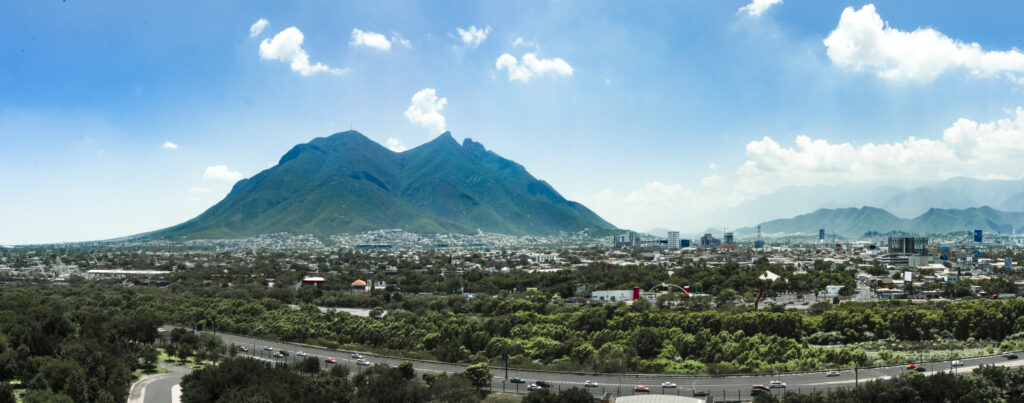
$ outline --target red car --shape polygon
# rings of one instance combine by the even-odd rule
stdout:
[[[913,370],[917,368],[918,366],[915,364],[910,364],[905,367],[906,370]]]
[[[633,388],[634,392],[650,392],[650,389],[647,387],[642,385],[638,385]]]
[[[328,357],[323,360],[327,363],[332,363],[330,364],[336,363],[336,360],[332,357]]]

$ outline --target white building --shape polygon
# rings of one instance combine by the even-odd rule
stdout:
[[[668,244],[667,248],[675,249],[680,247],[679,238],[679,231],[668,231],[667,236]]]

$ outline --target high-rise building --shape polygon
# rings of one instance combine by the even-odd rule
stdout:
[[[922,237],[891,237],[888,239],[889,249],[889,253],[900,254],[917,255],[924,256],[928,254],[928,247],[927,249],[928,238]]]
[[[825,229],[819,229],[819,242],[823,242],[825,237]]]
[[[667,239],[668,243],[667,247],[674,249],[679,247],[679,231],[668,231],[667,235]]]
[[[634,231],[628,231],[624,234],[618,235],[613,236],[613,247],[633,247],[638,246],[638,242],[639,240]]]
[[[705,233],[700,239],[700,245],[703,247],[714,247],[719,245],[720,241],[714,238],[711,233]]]
[[[687,239],[684,239],[680,240],[680,247],[683,248],[687,248],[691,247],[691,240]]]
[[[974,230],[974,236],[973,238],[974,242],[979,243],[983,242],[983,231],[981,230]]]
[[[734,245],[734,236],[732,232],[726,232],[724,235],[724,244],[727,245]]]

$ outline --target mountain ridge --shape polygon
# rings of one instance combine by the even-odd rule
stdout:
[[[931,208],[923,214],[913,218],[901,218],[881,208],[867,206],[832,209],[819,209],[811,213],[803,214],[790,218],[772,220],[760,223],[762,234],[803,235],[817,235],[819,229],[825,229],[827,234],[834,234],[845,237],[860,237],[870,231],[885,233],[895,231],[918,234],[929,234],[968,231],[979,229],[991,233],[1009,234],[1019,232],[1024,228],[1024,212],[1005,212],[987,206],[953,209]],[[734,231],[737,237],[744,237],[756,234],[756,227],[741,227]]]
[[[146,235],[163,238],[234,238],[274,232],[310,233],[321,236],[386,228],[398,228],[419,233],[473,233],[480,231],[518,235],[543,235],[587,229],[616,229],[611,225],[581,204],[565,199],[547,183],[532,176],[522,165],[504,158],[469,138],[460,145],[448,131],[417,147],[401,152],[391,151],[356,131],[345,131],[294,146],[281,157],[277,165],[236,183],[224,199],[191,220]]]

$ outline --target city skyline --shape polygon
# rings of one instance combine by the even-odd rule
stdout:
[[[924,181],[962,176],[983,179],[1020,179],[1024,169],[1014,162],[1024,156],[1024,38],[1015,17],[1022,6],[1012,3],[855,2],[827,3],[789,0],[658,4],[574,3],[409,3],[399,2],[281,6],[269,3],[165,4],[38,2],[9,5],[1,21],[3,65],[0,71],[0,170],[6,174],[0,206],[0,244],[98,240],[156,230],[188,220],[220,200],[235,181],[265,170],[294,145],[353,128],[395,151],[412,148],[449,129],[458,140],[469,137],[525,167],[569,199],[579,201],[618,227],[643,230],[658,226],[678,229],[712,206],[733,205],[788,186],[892,179]]]

